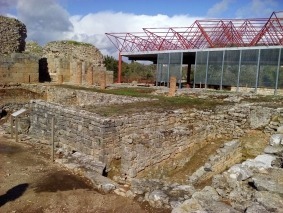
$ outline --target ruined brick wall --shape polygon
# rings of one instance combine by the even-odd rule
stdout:
[[[47,44],[43,49],[44,55],[48,58],[62,58],[71,60],[72,59],[79,61],[88,61],[92,64],[96,66],[103,66],[103,60],[104,60],[103,56],[99,50],[94,46],[90,44],[81,42],[69,41],[55,41]]]
[[[241,162],[242,160],[242,152],[241,143],[237,140],[233,140],[228,142],[227,142],[221,147],[216,151],[216,154],[210,155],[207,162],[191,175],[189,178],[190,183],[194,184],[209,180],[211,178],[215,175],[221,173],[231,166]]]
[[[38,70],[38,58],[35,56],[29,54],[19,53],[13,53],[10,55],[1,55],[0,58],[0,85],[8,84],[13,83],[34,83],[38,82],[39,77]]]
[[[250,105],[221,106],[214,111],[210,110],[202,111],[194,109],[190,110],[178,110],[162,112],[163,113],[154,112],[140,113],[106,118],[90,112],[76,108],[68,107],[63,105],[47,103],[42,101],[36,101],[31,104],[31,135],[39,137],[50,137],[50,117],[55,116],[56,141],[63,147],[82,152],[91,155],[108,164],[115,159],[121,159],[121,175],[128,177],[135,177],[137,173],[148,167],[156,164],[186,149],[191,149],[192,156],[198,149],[202,147],[207,140],[222,137],[237,138],[243,135],[245,131],[251,128],[270,128],[271,118],[276,115],[283,117],[283,110]],[[260,121],[262,115],[257,112],[261,110],[270,112],[265,114],[267,119]],[[262,122],[262,126],[254,124]]]
[[[40,101],[33,101],[31,104],[31,125],[30,134],[43,138],[50,139],[51,133],[51,118],[54,117],[55,119],[55,141],[59,143],[61,147],[71,151],[73,150],[82,152],[88,155],[91,155],[98,159],[103,157],[103,139],[105,119],[95,114],[70,107],[62,107],[62,105]]]
[[[117,96],[117,95],[86,91],[82,90],[76,90],[74,89],[57,87],[44,85],[25,84],[21,86],[26,89],[34,92],[43,94],[47,93],[47,102],[53,102],[61,104],[70,105],[72,104],[78,106],[92,106],[90,107],[107,106],[121,104],[139,102],[144,101],[148,101],[153,100],[148,98],[135,97],[125,96]]]
[[[69,81],[70,82],[75,84],[84,85],[99,85],[100,83],[100,78],[101,74],[106,72],[106,84],[111,84],[114,82],[114,78],[113,71],[107,71],[105,66],[97,66],[88,61],[85,61],[71,60],[70,66]],[[91,78],[91,82],[90,84],[89,78]]]
[[[0,54],[8,54],[16,52],[19,53],[25,51],[25,40],[27,36],[27,33],[26,26],[21,22],[16,19],[2,16],[0,14]]]
[[[63,82],[68,82],[74,84],[84,85],[88,85],[97,84],[99,81],[99,74],[102,72],[106,72],[106,69],[103,62],[104,58],[100,51],[96,47],[91,44],[73,41],[55,41],[47,44],[43,49],[43,57],[47,58],[48,64],[48,69],[51,77],[53,81],[58,81],[58,77],[59,78],[63,79]],[[107,82],[109,84],[113,83],[113,72],[107,71]],[[89,78],[93,78],[91,82]]]

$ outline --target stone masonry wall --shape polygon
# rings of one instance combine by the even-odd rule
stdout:
[[[233,140],[228,142],[227,142],[220,148],[216,151],[216,154],[210,155],[208,161],[204,164],[206,165],[202,166],[190,176],[189,181],[193,184],[200,183],[208,180],[215,175],[221,173],[231,166],[236,164],[237,163],[241,162],[242,158],[242,151],[240,142],[237,140]]]
[[[38,58],[34,56],[29,54],[17,53],[13,53],[10,55],[4,55],[0,56],[0,85],[12,83],[35,83],[39,81],[38,64]]]
[[[114,159],[121,159],[121,175],[128,177],[135,177],[138,172],[192,146],[192,144],[199,144],[206,140],[224,136],[237,138],[243,135],[246,130],[252,128],[264,128],[269,125],[272,117],[279,114],[283,117],[283,109],[271,109],[250,104],[230,106],[219,106],[216,110],[200,111],[195,109],[189,110],[177,110],[160,113],[154,112],[149,112],[142,114],[135,114],[108,118],[104,118],[93,113],[57,104],[48,103],[41,101],[34,101],[31,105],[31,128],[30,133],[35,136],[42,137],[50,137],[50,117],[55,116],[56,141],[63,147],[86,153],[108,164]],[[262,119],[262,115],[256,112],[261,110],[269,111],[266,118]]]
[[[38,93],[43,94],[47,94],[46,100],[49,102],[53,102],[61,104],[85,106],[105,106],[137,102],[144,101],[148,101],[152,99],[147,98],[140,98],[125,96],[117,96],[117,95],[86,91],[82,90],[78,90],[51,86],[45,86],[33,84],[23,84],[22,87],[28,90]]]
[[[103,64],[104,58],[100,51],[96,47],[91,44],[73,41],[55,41],[47,44],[43,49],[43,57],[47,58],[48,64],[48,70],[51,77],[52,81],[58,82],[60,78],[63,82],[67,82],[72,84],[83,85],[91,85],[99,83],[99,77],[102,73],[107,73],[106,81],[108,85],[113,83],[113,71],[107,71]]]
[[[21,22],[16,19],[2,16],[0,14],[0,54],[10,54],[16,52],[21,52],[25,51],[25,40],[27,36],[26,32],[27,34],[26,26]]]
[[[48,58],[60,58],[67,59],[71,60],[71,59],[79,61],[88,61],[92,64],[96,66],[103,66],[103,60],[104,60],[103,56],[99,50],[91,44],[73,41],[53,41],[55,42],[50,42],[43,48],[44,56]]]
[[[31,124],[30,133],[38,137],[42,137],[47,139],[51,137],[51,120],[53,116],[55,119],[55,141],[59,143],[60,146],[68,150],[72,151],[74,150],[82,152],[88,155],[94,156],[94,158],[98,159],[103,157],[103,137],[105,126],[105,119],[95,114],[69,107],[62,107],[62,105],[40,101],[33,101],[31,104],[31,109],[30,113],[31,117]]]

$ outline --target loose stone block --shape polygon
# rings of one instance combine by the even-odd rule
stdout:
[[[87,85],[93,85],[93,71],[92,66],[89,66],[87,70],[87,77],[86,82],[87,80]]]
[[[177,77],[173,76],[171,77],[170,78],[170,85],[169,92],[168,96],[173,97],[171,96],[175,96],[176,88],[176,78]]]
[[[81,85],[82,83],[82,62],[77,62],[76,73],[76,84]]]
[[[104,90],[105,88],[106,90],[106,73],[104,72],[103,71],[100,75],[100,89]]]

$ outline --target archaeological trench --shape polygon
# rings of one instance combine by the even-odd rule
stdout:
[[[11,134],[10,121],[11,114],[22,108],[28,109],[28,113],[19,117],[19,141],[50,146],[53,128],[55,147],[55,162],[62,165],[76,173],[82,174],[93,182],[93,186],[104,193],[113,193],[143,202],[148,202],[152,207],[170,209],[175,213],[194,212],[282,212],[283,206],[283,108],[281,96],[265,96],[252,93],[241,93],[200,89],[178,89],[173,97],[168,97],[168,88],[157,87],[143,88],[130,85],[125,90],[134,90],[143,94],[136,97],[117,94],[117,90],[123,86],[113,84],[113,72],[107,71],[103,64],[103,56],[96,48],[88,44],[68,41],[52,42],[42,48],[34,42],[23,44],[26,31],[23,24],[13,19],[0,17],[0,28],[6,24],[15,26],[21,36],[15,35],[15,41],[19,41],[17,45],[7,42],[13,35],[1,36],[1,49],[0,72],[1,80],[0,118],[1,128],[5,129],[7,134]],[[24,51],[22,45],[27,46]]]

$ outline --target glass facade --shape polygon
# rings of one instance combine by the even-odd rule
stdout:
[[[275,95],[278,89],[283,89],[283,54],[281,48],[275,48],[269,47],[267,48],[251,49],[245,48],[241,49],[209,50],[197,51],[195,57],[194,87],[206,87],[217,86],[221,89],[224,87],[237,87],[237,91],[241,91],[242,88],[253,88],[256,93],[258,88],[265,88],[274,89]],[[157,82],[169,82],[170,76],[176,76],[178,82],[181,82],[182,53],[163,53],[158,55],[158,59]]]
[[[202,51],[196,52],[196,62],[195,85],[199,82],[205,82],[206,86],[217,85],[221,88],[224,86],[232,86],[236,87],[239,92],[242,87],[254,88],[255,92],[259,88],[269,88],[274,89],[276,94],[277,89],[283,89],[283,75],[282,70],[283,58],[281,53],[282,49],[278,48],[267,48],[265,49],[251,49],[233,50],[211,51]]]
[[[183,57],[183,53],[181,52],[177,52],[179,53],[164,53],[158,54],[157,63],[157,74],[156,78],[157,80],[157,84],[164,85],[168,85],[170,80],[171,75],[172,76],[175,76],[178,84],[181,85],[182,75],[182,66],[183,62],[182,61]]]

